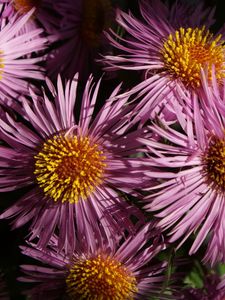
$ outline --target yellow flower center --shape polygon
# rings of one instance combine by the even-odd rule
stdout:
[[[101,41],[101,35],[103,31],[103,30],[108,29],[111,23],[111,19],[110,14],[112,10],[110,0],[84,0],[83,3],[83,12],[81,28],[81,35],[85,43],[90,47],[97,47],[100,45]]]
[[[22,13],[26,13],[34,7],[36,7],[40,6],[42,1],[40,0],[14,0],[13,3],[13,7],[14,5],[15,10],[20,11]]]
[[[205,158],[207,177],[219,186],[220,188],[224,189],[225,187],[225,140],[221,139],[214,139],[207,152],[207,154]]]
[[[179,28],[174,35],[170,34],[167,41],[164,44],[161,52],[163,57],[165,68],[173,77],[182,81],[186,87],[196,88],[200,86],[200,68],[206,68],[208,72],[208,80],[212,80],[212,65],[215,65],[216,74],[216,78],[220,79],[225,77],[224,69],[224,47],[222,44],[220,35],[213,39],[213,35],[203,27],[201,29],[197,28]]]
[[[44,143],[41,150],[35,157],[35,167],[34,174],[39,185],[43,190],[45,194],[49,196],[55,201],[67,202],[72,203],[77,203],[80,199],[84,200],[101,184],[106,166],[104,153],[96,143],[92,143],[89,137],[75,136],[67,136],[60,134],[62,135],[56,135]]]
[[[134,295],[137,291],[137,284],[136,279],[121,263],[114,259],[108,256],[98,255],[97,257],[81,261],[77,263],[70,269],[68,277],[66,278],[67,290],[72,299],[99,300],[128,300],[134,299]]]

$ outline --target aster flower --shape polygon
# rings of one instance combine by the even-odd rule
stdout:
[[[31,238],[40,237],[39,246],[45,247],[54,232],[59,232],[59,248],[66,247],[67,251],[73,250],[76,242],[76,234],[85,235],[92,239],[92,229],[99,233],[97,237],[111,235],[115,236],[124,230],[133,230],[133,223],[129,220],[130,215],[143,218],[138,209],[130,205],[124,197],[124,193],[136,194],[135,189],[142,188],[145,184],[144,167],[144,159],[136,157],[142,148],[136,137],[147,135],[144,129],[131,130],[129,121],[130,108],[124,107],[129,97],[125,94],[118,95],[119,85],[97,114],[95,107],[100,82],[94,87],[90,77],[84,90],[81,106],[79,97],[76,97],[77,83],[77,77],[72,81],[68,81],[64,88],[59,76],[56,92],[48,79],[47,84],[54,98],[52,103],[44,93],[43,98],[32,94],[33,102],[23,101],[24,112],[22,117],[31,125],[17,122],[6,113],[0,121],[1,137],[9,146],[0,146],[1,175],[0,182],[0,192],[10,191],[25,187],[30,187],[29,191],[10,208],[0,215],[0,219],[16,217],[13,228],[18,227],[32,220],[31,229]]]
[[[95,240],[87,241],[79,236],[76,250],[70,258],[63,252],[58,252],[56,238],[53,238],[47,250],[43,251],[37,248],[35,244],[30,244],[31,247],[21,247],[22,253],[38,260],[45,264],[44,266],[30,265],[22,265],[21,267],[26,276],[18,278],[21,282],[35,282],[39,284],[27,293],[34,299],[41,299],[41,296],[48,295],[48,299],[62,299],[66,293],[69,299],[147,299],[146,296],[156,296],[162,293],[160,299],[168,299],[162,292],[163,280],[165,279],[162,273],[165,269],[166,263],[151,263],[154,257],[164,246],[156,237],[152,236],[152,230],[151,225],[146,225],[138,231],[134,237],[128,236],[120,245],[101,239],[98,245]],[[152,241],[150,242],[147,247],[147,241]]]
[[[151,157],[149,157],[149,165],[150,169],[148,175],[152,178],[157,178],[160,182],[147,190],[151,193],[145,199],[147,203],[145,207],[148,211],[158,211],[156,216],[161,219],[157,225],[165,229],[170,229],[170,243],[182,238],[180,245],[193,233],[195,233],[195,238],[189,253],[190,255],[196,252],[203,243],[208,244],[204,261],[213,264],[218,261],[225,261],[225,241],[224,228],[225,212],[224,171],[224,151],[225,139],[224,130],[225,126],[224,85],[217,85],[216,77],[213,78],[213,89],[208,86],[206,76],[203,76],[203,82],[204,92],[199,100],[195,95],[192,100],[194,104],[194,110],[193,119],[187,114],[185,118],[183,114],[177,115],[181,125],[180,129],[169,126],[164,122],[160,126],[156,124],[151,126],[151,130],[158,136],[158,140],[148,139],[140,139],[148,145]],[[199,101],[201,101],[203,109],[199,110]]]
[[[56,9],[60,12],[62,19],[57,37],[58,41],[60,41],[60,46],[55,48],[50,54],[47,63],[48,75],[55,77],[59,73],[63,74],[66,78],[72,78],[75,72],[79,72],[81,79],[81,77],[86,80],[90,73],[96,72],[97,66],[94,61],[97,56],[98,52],[108,44],[103,34],[103,30],[108,29],[112,22],[113,9],[110,0],[66,0],[56,4]]]
[[[139,20],[130,13],[126,13],[118,9],[116,19],[118,23],[126,33],[124,36],[120,36],[111,30],[106,35],[112,46],[118,50],[115,55],[105,55],[102,61],[105,65],[105,69],[113,71],[121,69],[130,70],[142,71],[143,75],[143,80],[132,91],[138,93],[140,102],[137,105],[138,117],[143,122],[155,113],[155,109],[163,103],[171,101],[171,96],[173,102],[177,100],[174,94],[174,90],[178,87],[182,88],[187,93],[197,92],[201,86],[200,73],[201,66],[208,68],[208,76],[211,80],[211,75],[210,71],[213,64],[216,66],[216,75],[219,80],[225,77],[224,54],[223,40],[219,34],[213,35],[209,29],[213,22],[213,17],[214,9],[205,9],[201,0],[197,6],[192,6],[176,1],[171,8],[161,1],[139,1],[141,16]]]
[[[42,29],[37,29],[33,30],[28,33],[25,33],[15,37],[17,34],[29,20],[32,16],[34,9],[18,19],[16,14],[7,25],[2,26],[4,22],[1,23],[0,40],[1,45],[0,52],[0,101],[4,101],[7,97],[16,98],[22,94],[28,94],[28,90],[29,84],[27,80],[32,79],[39,80],[44,79],[43,68],[35,64],[39,62],[44,58],[41,57],[25,58],[26,55],[33,53],[38,53],[38,51],[45,49],[47,45],[47,38],[41,38],[40,35],[43,31]]]
[[[59,14],[56,10],[54,5],[55,1],[49,0],[0,0],[0,4],[5,7],[3,13],[2,11],[2,16],[7,22],[11,22],[11,18],[15,15],[19,16],[23,15],[27,13],[33,8],[35,8],[35,12],[32,18],[26,23],[22,29],[22,32],[28,32],[32,30],[40,27],[40,23],[44,27],[45,31],[49,33],[54,33],[58,27],[60,21]]]

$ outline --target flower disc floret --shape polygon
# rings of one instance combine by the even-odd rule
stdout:
[[[27,13],[29,11],[34,7],[36,7],[40,6],[40,5],[42,1],[43,0],[15,0],[13,1],[13,5],[15,9],[15,10],[19,11],[23,13]]]
[[[221,139],[215,138],[212,142],[209,148],[208,147],[206,158],[205,157],[207,175],[209,179],[213,181],[219,188],[225,189],[225,139]]]
[[[76,203],[81,199],[86,199],[102,182],[102,181],[106,166],[106,157],[98,144],[92,142],[89,137],[73,136],[60,134],[54,136],[46,141],[39,152],[35,157],[35,167],[34,174],[39,185],[43,190],[45,194],[49,196],[55,201]]]
[[[100,300],[99,299],[109,300],[118,299],[116,300],[134,299],[134,295],[137,291],[137,284],[136,279],[129,270],[118,261],[112,257],[99,254],[98,256],[88,259],[79,261],[70,269],[68,277],[66,279],[68,293],[71,297],[73,299]]]
[[[200,86],[201,78],[200,80],[201,68],[207,68],[208,74],[208,79],[212,80],[212,67],[214,64],[216,71],[216,78],[220,80],[220,79],[225,77],[224,68],[224,47],[221,40],[221,34],[214,38],[212,34],[203,26],[202,28],[179,28],[174,34],[170,34],[168,38],[165,42],[161,51],[165,68],[173,77],[182,81],[186,87],[190,87],[195,88]]]

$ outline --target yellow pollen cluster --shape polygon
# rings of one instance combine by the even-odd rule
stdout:
[[[66,280],[68,294],[70,295],[72,299],[99,300],[129,300],[134,299],[134,295],[137,291],[137,284],[136,279],[121,263],[114,259],[108,256],[98,255],[97,257],[81,261],[77,263],[71,268],[68,276]]]
[[[2,75],[4,71],[4,60],[1,56],[3,55],[3,51],[1,49],[0,51],[0,81],[2,79]]]
[[[105,160],[107,159],[102,150],[100,150],[98,145],[92,142],[88,137],[76,136],[55,135],[55,136],[44,143],[40,152],[35,157],[35,167],[34,174],[39,185],[43,190],[45,194],[49,196],[55,201],[77,203],[80,199],[85,200],[102,182],[102,180],[106,166]]]
[[[103,31],[109,27],[111,23],[110,12],[112,11],[111,2],[108,0],[84,0],[83,3],[83,12],[81,30],[81,35],[83,39],[88,46],[94,48],[99,46],[101,41],[101,35]]]
[[[165,42],[161,52],[163,57],[165,68],[170,75],[177,79],[180,79],[184,84],[187,87],[195,88],[200,86],[200,68],[207,68],[208,74],[208,80],[212,80],[212,65],[215,65],[216,75],[217,79],[225,78],[224,67],[224,47],[222,44],[220,35],[213,39],[213,34],[205,30],[205,26],[200,29],[201,28],[179,28],[174,35],[170,34],[167,41]]]
[[[40,5],[42,1],[40,0],[15,0],[13,1],[13,5],[15,9],[15,10],[20,11],[22,13],[26,13],[34,7],[36,7],[40,6]]]
[[[221,139],[215,139],[209,148],[207,152],[207,154],[205,158],[206,168],[208,178],[218,185],[220,188],[224,189],[225,187],[225,140]]]

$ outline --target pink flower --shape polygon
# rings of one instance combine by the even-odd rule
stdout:
[[[59,14],[56,10],[54,5],[55,1],[51,0],[0,0],[0,5],[5,6],[2,14],[2,18],[4,18],[6,22],[11,22],[11,20],[15,15],[20,16],[25,14],[29,12],[32,8],[36,8],[32,18],[31,17],[21,30],[22,32],[29,33],[30,31],[40,27],[40,23],[47,33],[55,33],[58,27],[60,21]]]
[[[207,83],[206,75],[204,75],[202,84],[204,89],[199,100],[195,94],[192,100],[194,104],[194,112],[193,119],[191,115],[178,114],[179,126],[171,127],[164,122],[160,125],[154,124],[149,128],[158,136],[158,140],[148,139],[141,139],[140,142],[145,142],[149,149],[149,171],[146,173],[152,178],[156,178],[159,183],[147,190],[151,193],[145,199],[147,203],[145,207],[148,211],[159,211],[156,215],[160,220],[158,225],[164,229],[170,229],[170,243],[182,238],[180,245],[192,234],[195,233],[195,239],[189,253],[190,255],[196,252],[202,244],[209,244],[203,261],[213,264],[218,261],[220,262],[225,261],[225,236],[224,232],[225,220],[225,193],[224,189],[225,183],[224,171],[225,167],[224,159],[225,147],[225,136],[224,132],[225,124],[225,101],[224,97],[225,86],[217,83],[215,75],[213,79],[213,88],[210,88]],[[202,109],[199,108],[201,102]]]
[[[217,72],[217,79],[225,78],[224,50],[223,41],[219,34],[213,35],[208,29],[213,22],[214,9],[205,9],[202,1],[196,6],[186,5],[177,0],[170,8],[161,1],[149,1],[144,0],[139,1],[141,17],[137,18],[118,9],[116,20],[125,32],[124,36],[120,36],[111,30],[106,35],[112,46],[118,50],[115,55],[105,55],[103,61],[106,70],[112,71],[121,69],[141,71],[143,75],[142,82],[133,88],[133,92],[137,92],[139,96],[137,107],[138,115],[137,117],[143,122],[154,115],[156,110],[165,105],[170,101],[179,103],[174,92],[178,86],[186,93],[198,92],[200,85],[201,87],[200,71],[202,67],[207,67],[209,79],[212,77],[210,71],[213,64],[215,64]]]
[[[76,250],[70,258],[63,251],[59,252],[56,246],[58,243],[54,237],[49,246],[45,251],[41,251],[35,244],[30,244],[31,247],[21,247],[22,253],[40,261],[46,266],[28,265],[22,265],[21,267],[25,275],[19,278],[20,281],[38,283],[34,288],[26,292],[34,299],[40,299],[41,295],[50,299],[61,299],[67,295],[72,299],[147,299],[146,296],[156,296],[160,295],[163,299],[168,299],[162,290],[164,277],[162,273],[166,266],[165,262],[156,264],[151,261],[157,253],[163,249],[163,244],[160,244],[156,237],[151,238],[150,229],[151,226],[147,225],[138,231],[134,237],[129,236],[119,245],[103,239],[88,241],[79,236]]]
[[[31,84],[27,80],[39,80],[44,79],[43,68],[36,63],[40,62],[44,57],[31,57],[25,58],[32,53],[38,54],[39,51],[45,49],[47,45],[47,39],[39,36],[44,31],[41,29],[35,29],[27,33],[16,36],[17,34],[29,20],[32,16],[34,9],[19,18],[16,14],[11,20],[11,22],[4,26],[3,20],[1,20],[0,42],[1,46],[0,53],[0,101],[4,101],[9,98],[18,99],[19,95],[28,94],[28,88]]]
[[[81,78],[85,80],[88,78],[89,74],[98,70],[97,65],[94,60],[97,56],[99,51],[107,47],[108,43],[104,37],[103,30],[108,29],[112,22],[113,18],[113,9],[110,0],[67,0],[63,1],[59,1],[56,5],[56,9],[60,12],[62,19],[57,36],[58,41],[60,42],[58,48],[57,45],[50,55],[47,61],[47,67],[49,76],[56,77],[58,73],[60,73],[67,78],[72,78],[75,72],[79,72]]]
[[[52,95],[53,101],[44,93],[43,98],[32,93],[33,102],[23,101],[23,123],[16,121],[7,113],[2,112],[3,116],[0,122],[1,138],[8,144],[0,147],[1,174],[0,183],[0,191],[10,191],[26,187],[30,189],[14,205],[3,213],[0,217],[5,218],[16,217],[13,228],[18,227],[32,220],[31,227],[31,238],[40,237],[39,246],[44,248],[55,231],[59,233],[59,249],[64,248],[68,251],[73,251],[76,243],[76,234],[92,239],[92,229],[97,232],[96,238],[111,235],[115,237],[125,229],[129,231],[133,231],[133,224],[130,219],[131,215],[143,218],[142,214],[125,199],[125,193],[137,195],[135,189],[141,189],[145,184],[144,170],[146,170],[144,158],[138,158],[137,154],[141,151],[141,144],[137,141],[137,137],[147,135],[144,129],[131,130],[129,119],[132,110],[125,105],[128,99],[126,94],[118,95],[120,86],[117,86],[98,113],[96,109],[96,104],[100,81],[95,88],[90,77],[84,90],[82,100],[76,96],[77,86],[77,75],[72,81],[68,81],[64,87],[59,76],[56,92],[50,81],[46,82]]]

